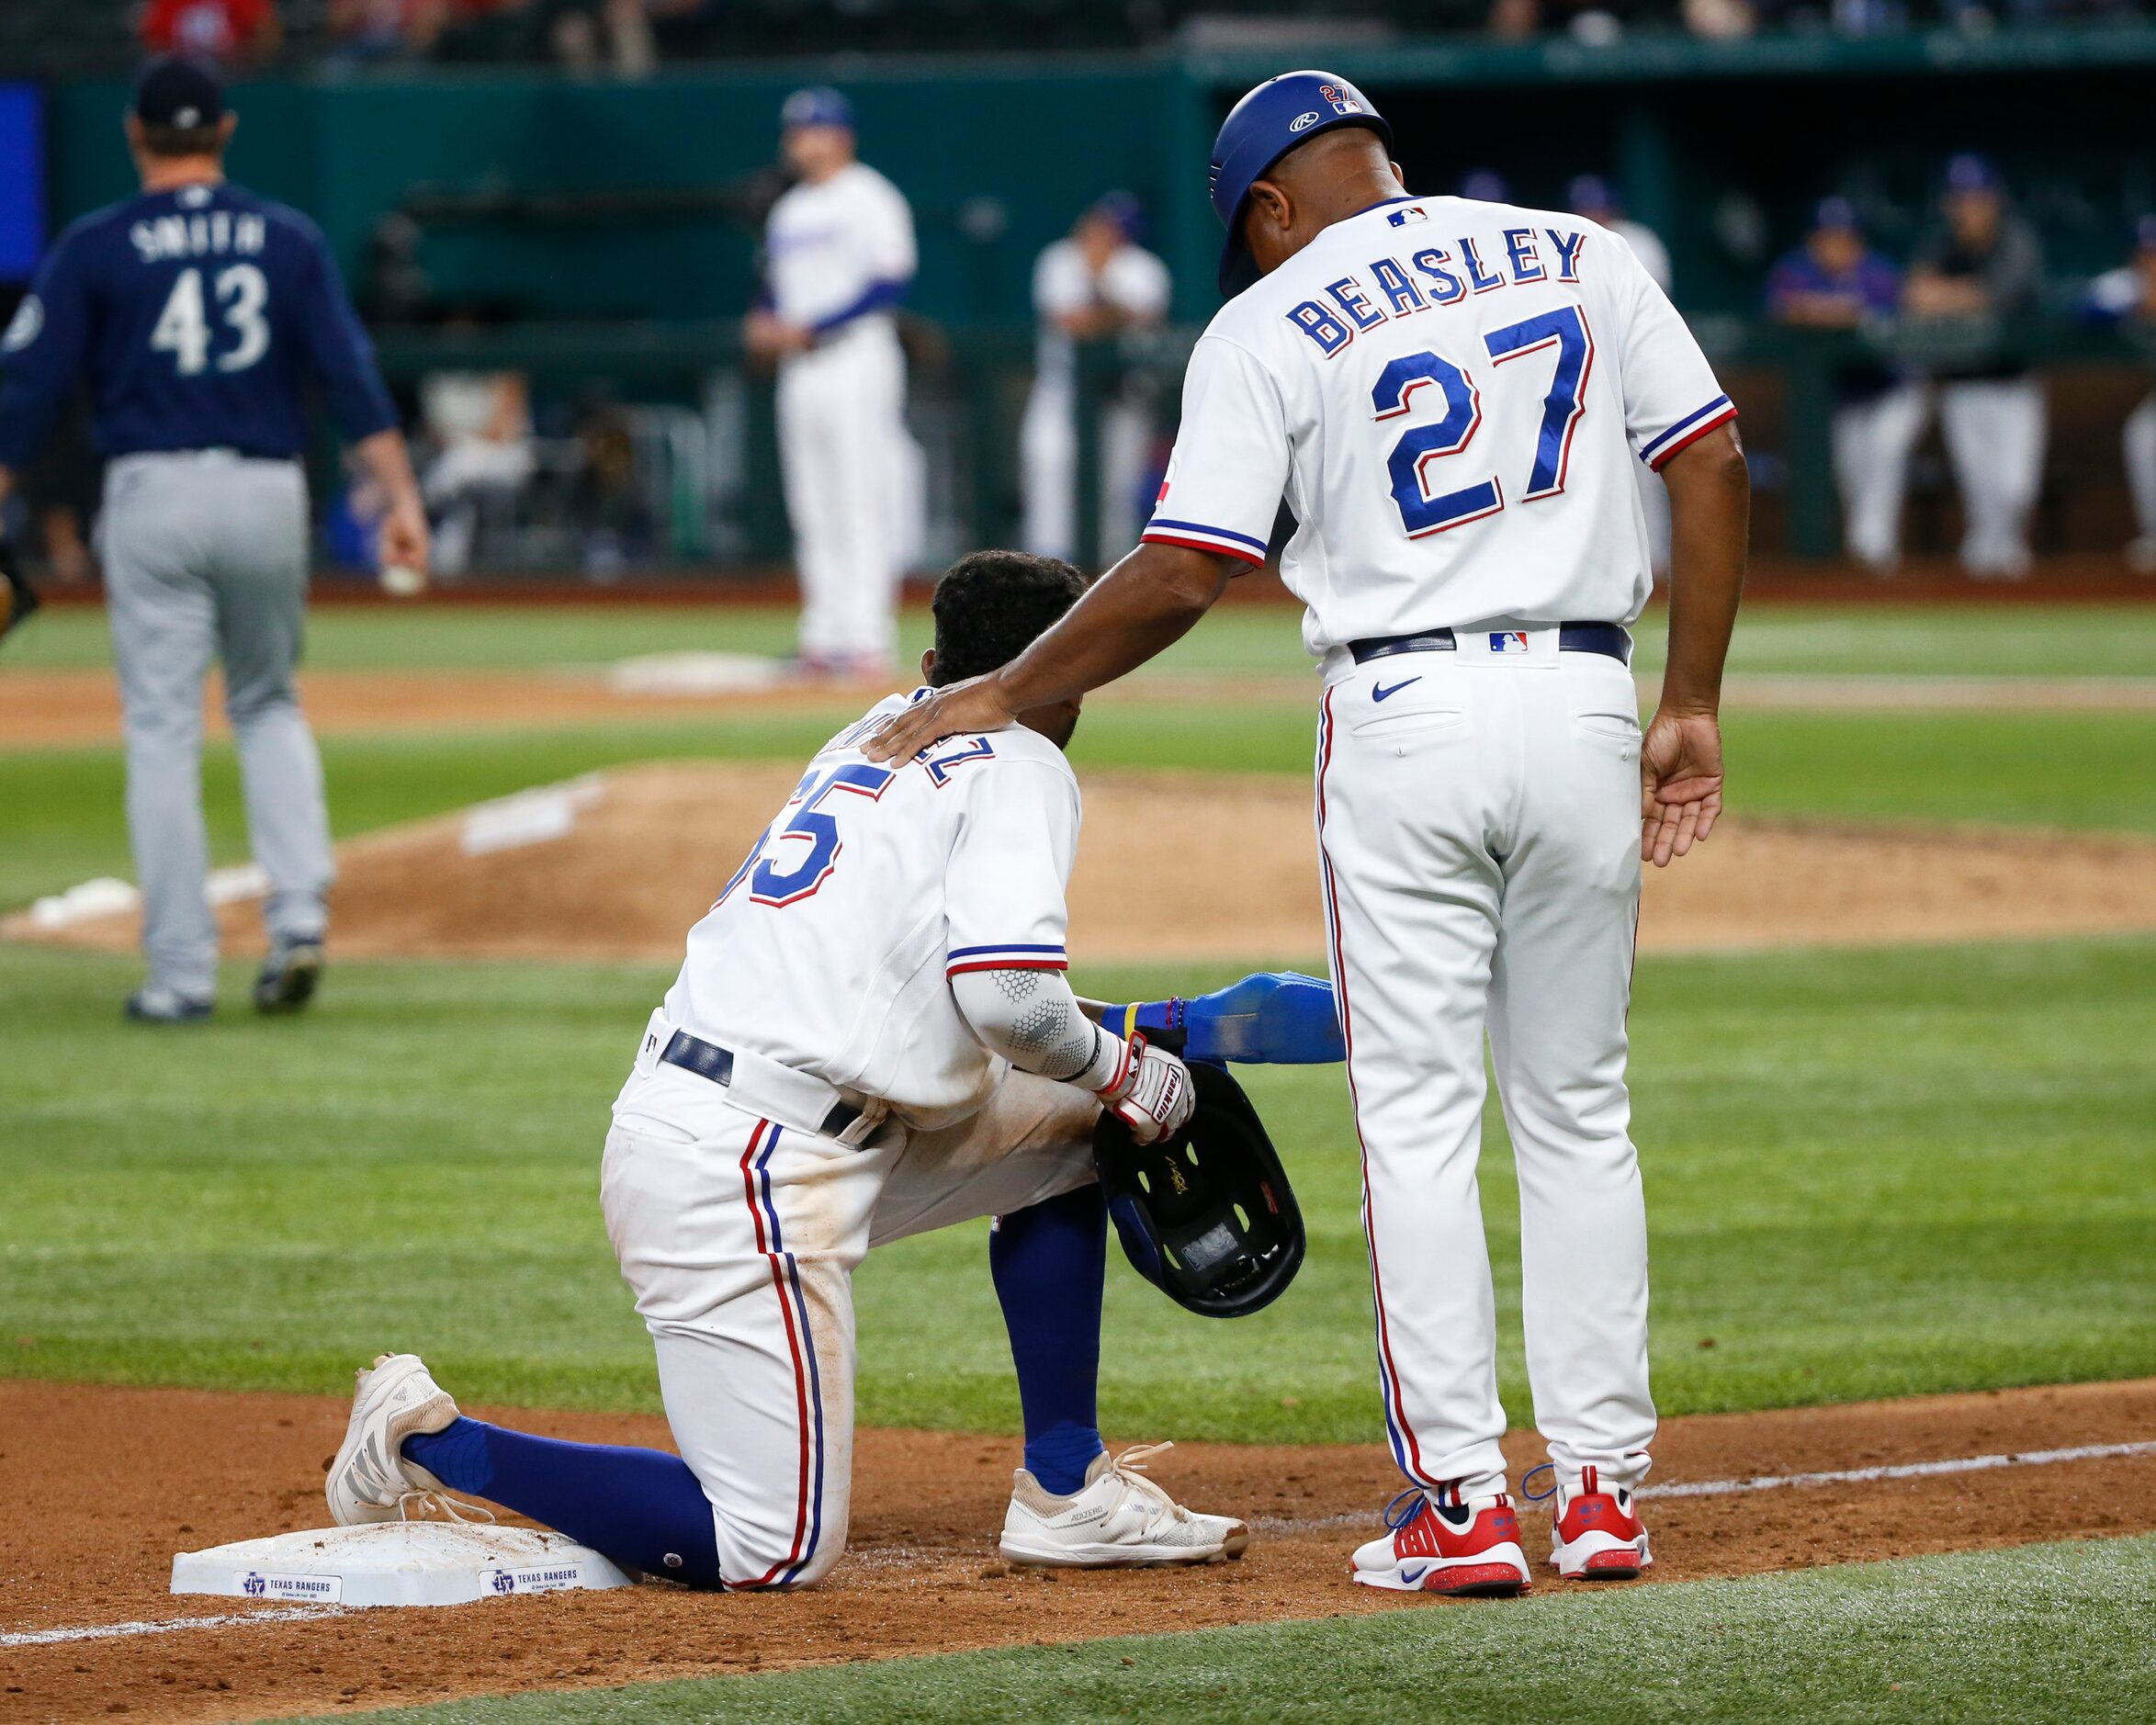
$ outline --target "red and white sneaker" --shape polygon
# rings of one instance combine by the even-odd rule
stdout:
[[[1439,1505],[1418,1488],[1401,1494],[1387,1510],[1388,1534],[1360,1548],[1353,1556],[1352,1579],[1360,1584],[1394,1591],[1427,1591],[1442,1595],[1506,1597],[1530,1592],[1531,1580],[1511,1498],[1502,1493]]]
[[[1564,1578],[1589,1580],[1632,1580],[1653,1563],[1647,1531],[1635,1511],[1631,1494],[1622,1487],[1606,1488],[1599,1483],[1597,1468],[1586,1466],[1579,1480],[1569,1484],[1560,1480],[1553,1522],[1551,1562]]]

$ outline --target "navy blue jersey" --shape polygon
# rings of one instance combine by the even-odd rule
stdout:
[[[76,378],[87,376],[93,398],[93,439],[103,456],[227,447],[253,457],[295,457],[305,446],[302,378],[318,378],[339,429],[354,442],[397,423],[373,355],[319,229],[302,214],[230,184],[191,186],[129,199],[76,221],[56,242],[0,344],[0,464],[17,470],[27,465]]]

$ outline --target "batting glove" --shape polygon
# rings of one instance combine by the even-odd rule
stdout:
[[[1107,1110],[1127,1125],[1136,1142],[1148,1144],[1175,1133],[1189,1121],[1196,1099],[1189,1070],[1176,1055],[1151,1045],[1141,1032],[1122,1043],[1112,1076],[1094,1091]]]

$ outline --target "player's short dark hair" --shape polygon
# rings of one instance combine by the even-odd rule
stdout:
[[[141,128],[141,147],[146,154],[157,158],[178,158],[222,154],[224,144],[221,121],[185,128],[165,124],[143,123]]]
[[[936,687],[995,671],[1013,659],[1074,605],[1085,590],[1086,579],[1067,561],[1005,549],[975,551],[953,564],[939,580],[933,597],[935,663],[931,679]]]

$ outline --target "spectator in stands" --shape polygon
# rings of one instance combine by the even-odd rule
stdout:
[[[2031,567],[2026,528],[2040,487],[2047,432],[2046,401],[2018,327],[2037,310],[2042,265],[2041,247],[2032,226],[2008,208],[2004,187],[1993,166],[1982,156],[1965,152],[1949,163],[1939,228],[1918,247],[1904,285],[1903,310],[1918,321],[1956,327],[1968,338],[1965,353],[1933,367],[1942,426],[1963,508],[1966,527],[1959,556],[1965,569],[1982,579],[2023,580]]]
[[[1850,555],[1876,571],[1890,572],[1900,561],[1901,520],[1911,454],[1926,418],[1922,383],[1876,359],[1850,359],[1833,373],[1837,402],[1831,428],[1834,467],[1843,511],[1845,540]],[[1848,332],[1892,316],[1901,299],[1901,279],[1895,265],[1868,246],[1849,199],[1831,196],[1820,202],[1805,242],[1773,266],[1766,299],[1769,315],[1787,327],[1823,332]]]
[[[436,0],[330,0],[323,20],[336,57],[349,60],[377,60],[395,57],[416,49],[415,35],[424,22],[431,24],[441,9]]]
[[[407,32],[414,52],[446,60],[468,61],[517,58],[529,49],[529,0],[412,0]]]
[[[274,59],[282,42],[281,27],[273,0],[150,0],[141,17],[140,34],[144,46],[153,54],[179,52],[230,66],[258,65]]]
[[[570,70],[588,74],[606,69],[626,79],[649,75],[656,67],[657,54],[646,0],[546,0],[542,23],[550,55]]]
[[[1071,560],[1078,551],[1075,510],[1078,461],[1077,414],[1077,344],[1159,326],[1168,309],[1172,282],[1166,264],[1140,245],[1144,211],[1130,193],[1113,191],[1080,216],[1070,234],[1046,247],[1034,264],[1033,294],[1039,331],[1035,376],[1022,430],[1026,548],[1033,554]],[[1099,551],[1112,559],[1136,542],[1152,441],[1151,392],[1139,378],[1129,378],[1103,402],[1100,423]]]
[[[2133,255],[2127,264],[2098,277],[2089,290],[2087,308],[2095,318],[2116,325],[2139,350],[2146,363],[2156,367],[2156,213],[2141,217],[2136,227]],[[2124,553],[2129,567],[2139,574],[2156,574],[2156,391],[2150,393],[2129,414],[2123,431],[2122,454],[2135,513],[2137,533]]]
[[[1670,253],[1659,236],[1649,227],[1626,216],[1620,196],[1610,182],[1597,175],[1583,174],[1570,181],[1566,197],[1571,210],[1610,230],[1629,246],[1651,279],[1667,294],[1672,288]],[[1648,535],[1651,569],[1657,579],[1666,577],[1670,567],[1671,519],[1667,492],[1660,476],[1642,464],[1635,464],[1634,476]]]

